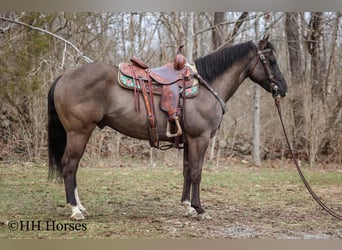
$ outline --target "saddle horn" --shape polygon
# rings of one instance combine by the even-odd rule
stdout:
[[[184,46],[185,45],[180,45],[177,51],[177,53],[174,59],[174,67],[176,70],[180,70],[184,68],[186,61],[186,59],[184,55],[182,55],[181,51]]]

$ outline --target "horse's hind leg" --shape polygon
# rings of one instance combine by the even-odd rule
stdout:
[[[67,204],[71,205],[72,213],[71,218],[76,220],[80,220],[84,219],[84,215],[88,215],[86,210],[81,203],[79,198],[78,193],[76,178],[76,174],[81,156],[82,156],[91,133],[93,128],[86,131],[78,132],[69,132],[67,135],[67,143],[65,151],[62,159],[63,173],[66,194]]]
[[[74,191],[75,195],[77,208],[79,209],[84,216],[88,216],[90,215],[84,207],[81,202],[78,194],[77,184],[76,187]]]

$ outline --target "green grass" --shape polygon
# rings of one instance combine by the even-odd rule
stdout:
[[[78,172],[78,185],[81,200],[91,216],[80,223],[85,223],[86,230],[82,231],[68,230],[54,231],[40,230],[23,230],[9,231],[8,221],[43,221],[54,221],[59,224],[76,223],[69,220],[70,208],[65,205],[64,185],[55,181],[47,183],[47,166],[36,165],[28,166],[12,165],[0,166],[0,238],[158,238],[228,238],[233,236],[228,234],[226,228],[237,223],[268,231],[263,236],[254,235],[258,238],[280,238],[290,233],[301,236],[304,232],[327,234],[335,238],[341,238],[341,224],[322,211],[306,191],[295,170],[287,168],[270,169],[266,168],[252,168],[240,167],[204,170],[202,175],[201,194],[202,204],[213,218],[207,221],[184,217],[180,203],[183,181],[181,168],[161,167],[150,168],[142,167],[88,168],[82,166]],[[306,170],[305,174],[314,190],[330,204],[341,211],[342,203],[342,174],[335,172]]]

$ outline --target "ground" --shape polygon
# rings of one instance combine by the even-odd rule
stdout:
[[[226,165],[223,163],[218,167],[207,164],[203,172],[201,191],[202,205],[210,215],[211,220],[184,216],[185,211],[180,202],[182,187],[182,169],[177,165],[157,163],[151,168],[144,161],[119,163],[98,162],[96,166],[82,165],[78,173],[78,182],[80,197],[91,216],[82,222],[69,221],[70,208],[65,205],[64,185],[55,181],[47,183],[47,167],[45,163],[0,162],[0,164],[0,238],[60,238],[171,239],[179,238],[186,239],[198,238],[223,239],[342,239],[342,223],[323,211],[311,197],[301,182],[295,169],[289,163],[278,161],[258,168],[239,163]],[[340,168],[317,169],[304,168],[304,172],[313,188],[324,201],[338,213],[342,215],[342,172]]]

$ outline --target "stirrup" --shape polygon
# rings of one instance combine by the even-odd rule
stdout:
[[[176,125],[177,129],[177,132],[173,134],[170,131],[170,123],[169,119],[167,119],[167,123],[166,134],[167,137],[171,138],[180,136],[182,133],[182,129],[180,125],[178,117],[176,117],[175,120]]]

